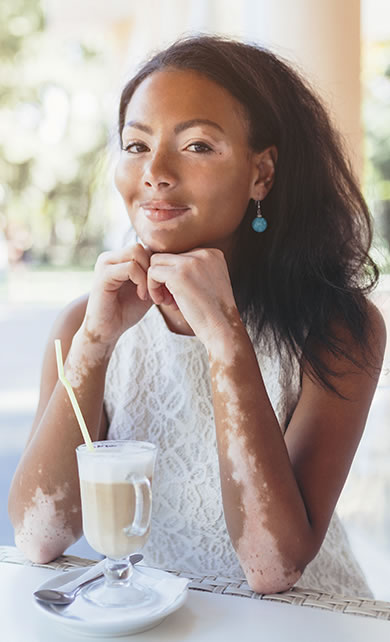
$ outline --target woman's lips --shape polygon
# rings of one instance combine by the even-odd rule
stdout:
[[[186,212],[189,211],[189,207],[167,208],[162,208],[147,206],[143,206],[142,208],[144,211],[147,218],[153,221],[166,221],[180,216]]]

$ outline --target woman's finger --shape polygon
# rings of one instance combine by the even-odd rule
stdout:
[[[130,281],[137,286],[137,295],[143,300],[147,300],[148,296],[147,291],[147,274],[139,263],[134,258],[129,261],[122,263],[107,265],[104,271],[104,280],[105,288],[108,290],[114,291],[120,288],[123,283]]]
[[[134,259],[144,270],[146,272],[150,264],[151,251],[144,248],[140,243],[135,245],[127,246],[118,250],[104,252],[98,257],[97,266],[105,266],[128,262]]]
[[[168,305],[174,307],[175,309],[179,309],[175,299],[171,293],[169,291],[165,285],[164,285],[162,286],[161,286],[164,297],[163,301],[164,305]]]
[[[155,265],[149,267],[147,274],[147,286],[149,294],[154,303],[158,305],[165,303],[165,299],[170,300],[167,296],[167,291],[172,297],[167,280],[172,274],[172,269],[173,268],[161,265]]]

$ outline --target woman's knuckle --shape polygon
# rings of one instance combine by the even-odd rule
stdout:
[[[209,251],[211,256],[216,257],[214,258],[220,259],[224,257],[224,255],[222,251],[218,248],[211,248]]]
[[[102,252],[98,257],[96,263],[96,267],[99,268],[102,266],[106,265],[108,264],[111,253],[108,251],[104,251],[106,252]]]
[[[181,267],[180,272],[180,278],[184,281],[188,281],[193,273],[194,273],[194,264],[192,261],[188,261]]]

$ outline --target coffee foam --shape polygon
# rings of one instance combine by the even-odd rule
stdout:
[[[81,480],[86,481],[104,483],[119,483],[128,481],[128,476],[132,474],[151,478],[153,474],[154,456],[154,451],[133,448],[131,453],[127,452],[125,446],[123,450],[118,448],[112,455],[105,449],[98,450],[93,453],[86,452],[83,456],[81,470],[79,470],[79,475]]]

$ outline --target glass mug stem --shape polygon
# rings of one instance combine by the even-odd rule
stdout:
[[[119,607],[142,607],[148,605],[153,601],[154,597],[153,593],[149,589],[134,582],[133,575],[133,566],[128,557],[117,559],[107,557],[104,566],[104,578],[98,582],[91,584],[85,588],[82,594],[87,601],[99,606],[112,608]]]
[[[114,559],[107,557],[104,566],[104,575],[106,586],[109,588],[118,588],[128,586],[130,585],[130,581],[133,574],[133,567],[128,557],[118,559]]]

